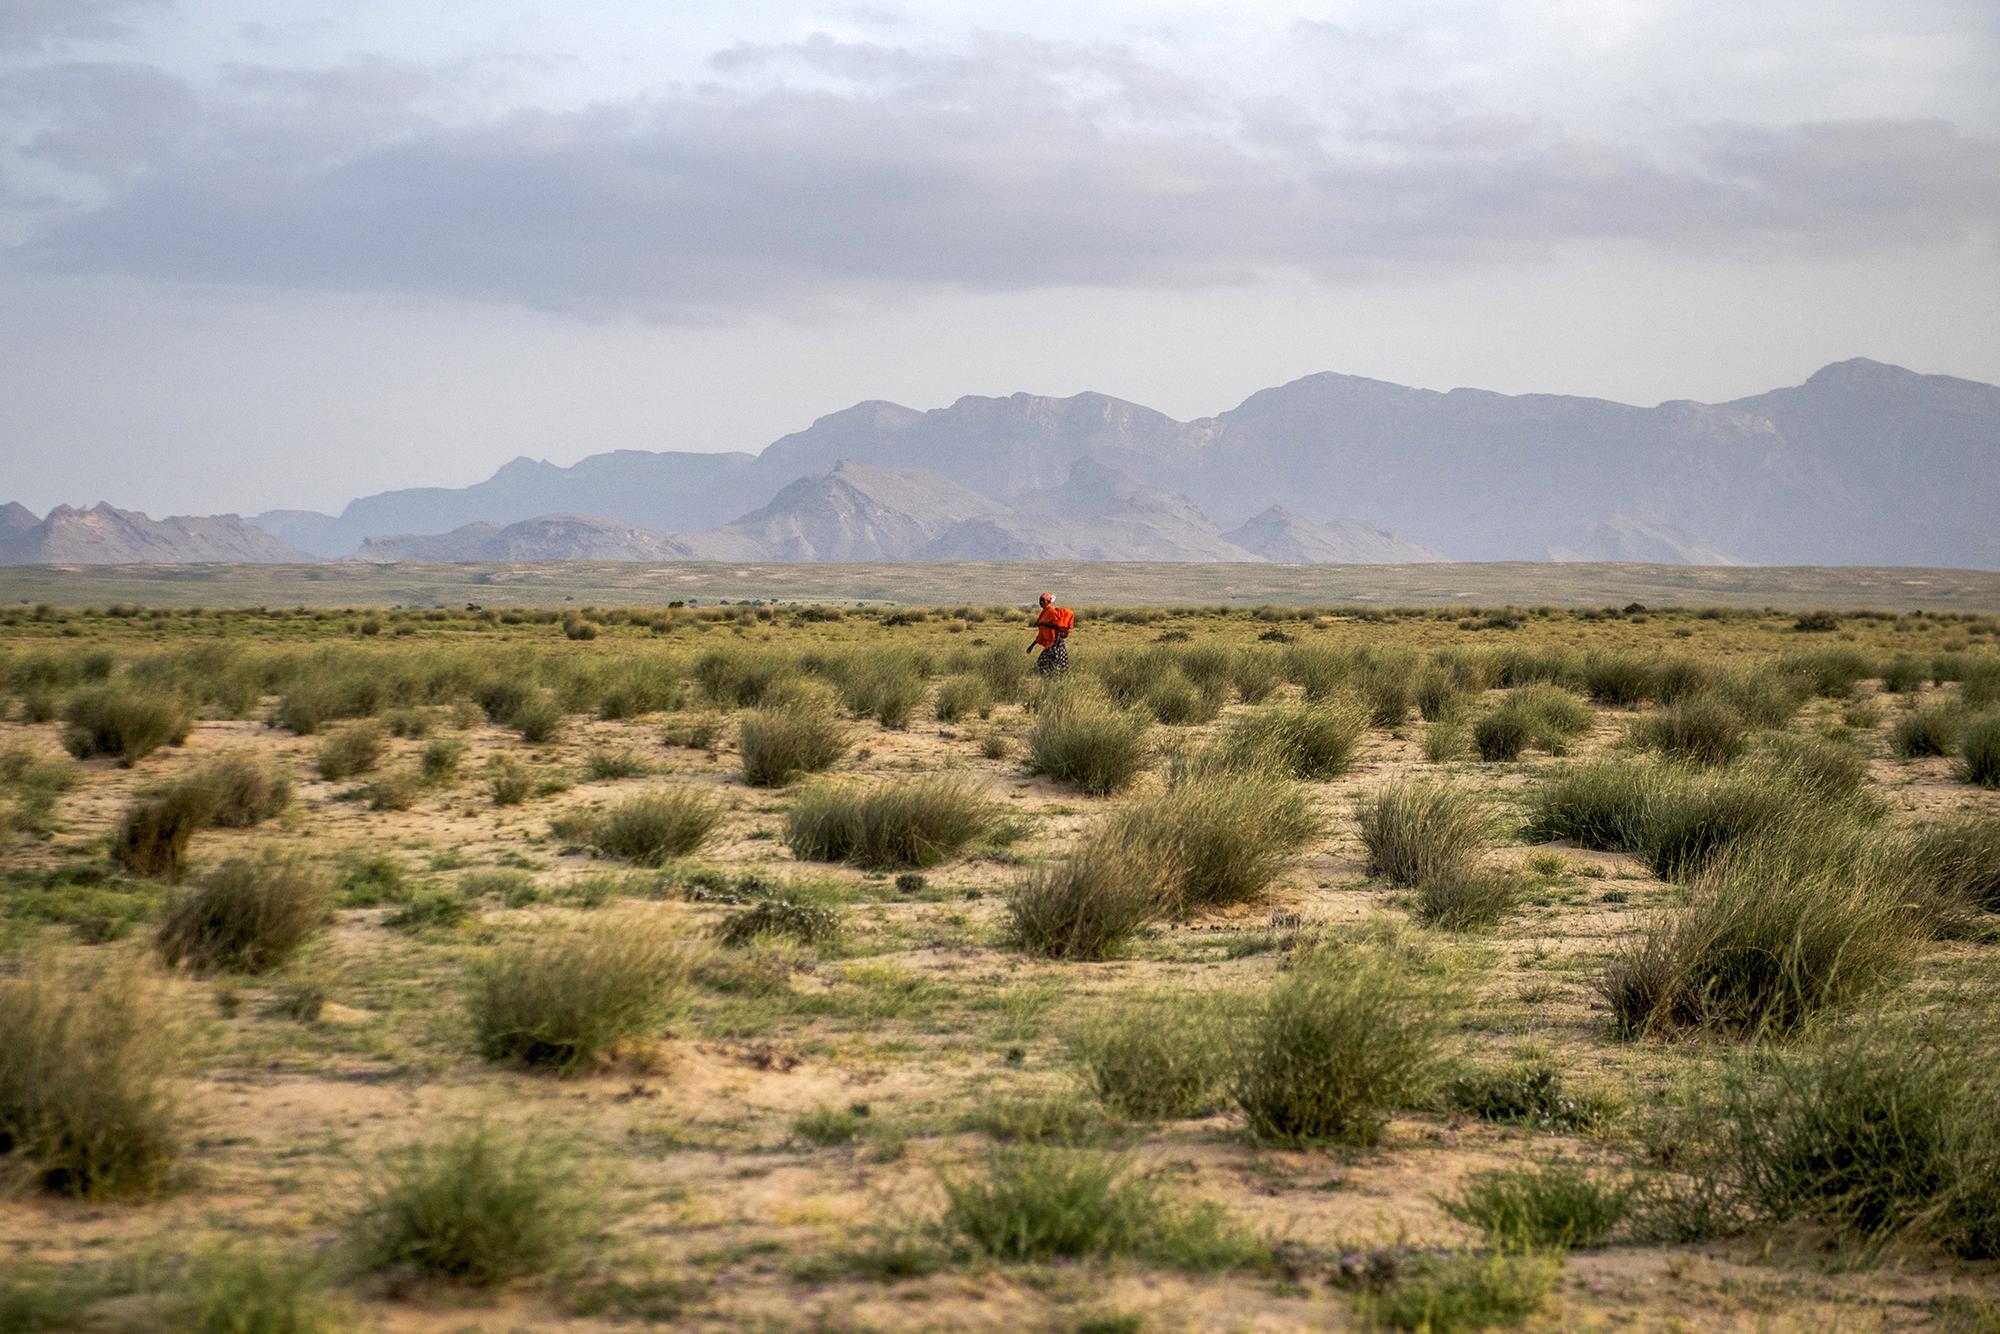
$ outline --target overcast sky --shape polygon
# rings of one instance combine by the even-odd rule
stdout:
[[[356,495],[403,485],[471,483],[520,453],[566,463],[607,448],[749,450],[862,398],[933,408],[968,393],[1106,391],[1186,418],[1225,410],[1256,389],[1326,369],[1420,385],[1717,401],[1792,382],[1850,355],[2000,382],[2000,5],[1991,0],[1361,0],[1325,5],[1074,0],[1020,3],[403,0],[0,0],[0,494],[36,508],[104,499],[155,513],[339,507]]]

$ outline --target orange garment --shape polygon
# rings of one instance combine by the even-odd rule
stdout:
[[[1053,647],[1060,637],[1066,639],[1074,625],[1074,614],[1070,609],[1053,606],[1042,608],[1036,623],[1038,630],[1035,642],[1037,647],[1044,648]]]

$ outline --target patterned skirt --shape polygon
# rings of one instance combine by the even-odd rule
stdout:
[[[1058,639],[1055,644],[1043,650],[1037,658],[1037,670],[1040,675],[1065,674],[1069,668],[1066,640]]]

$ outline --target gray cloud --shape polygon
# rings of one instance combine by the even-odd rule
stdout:
[[[1590,137],[1432,99],[1391,101],[1334,124],[1278,97],[1238,104],[1120,49],[990,35],[957,52],[832,40],[729,49],[715,58],[717,72],[765,80],[763,87],[694,91],[564,113],[528,112],[450,125],[424,112],[442,90],[434,74],[381,61],[322,71],[232,70],[229,104],[193,142],[107,141],[86,113],[42,147],[77,162],[157,158],[91,211],[56,219],[14,256],[35,269],[311,289],[418,292],[589,312],[692,318],[748,307],[803,304],[860,285],[922,285],[1005,291],[1060,286],[1189,286],[1299,269],[1327,278],[1536,254],[1579,239],[1752,253],[1775,244],[1837,250],[1980,236],[2000,210],[2000,143],[1933,121],[1857,121],[1785,126],[1732,123],[1671,127],[1645,143]],[[99,104],[143,96],[139,79]]]
[[[70,41],[122,37],[132,30],[129,20],[168,8],[171,0],[8,0],[0,6],[0,50],[42,50]]]

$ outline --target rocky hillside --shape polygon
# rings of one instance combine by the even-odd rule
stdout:
[[[385,562],[416,561],[526,561],[573,560],[657,561],[693,559],[690,548],[668,536],[613,521],[570,515],[551,515],[510,524],[473,523],[441,535],[405,535],[369,539],[355,555],[355,560]]]
[[[0,511],[0,564],[289,563],[310,559],[304,553],[236,515],[201,517],[174,516],[155,521],[142,512],[122,510],[103,503],[87,509],[59,505],[38,521],[26,508],[11,502]]]

